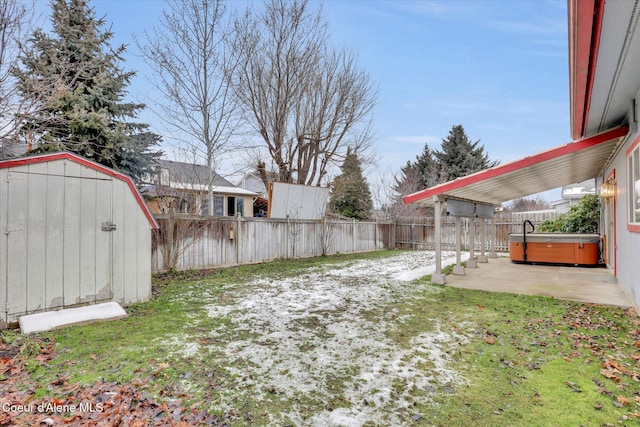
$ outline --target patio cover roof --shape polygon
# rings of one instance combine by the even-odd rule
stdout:
[[[573,142],[518,160],[488,169],[405,196],[403,200],[405,204],[414,203],[423,206],[433,206],[436,197],[461,199],[497,205],[506,201],[594,178],[600,173],[619,142],[627,135],[628,127],[622,126],[603,133]]]

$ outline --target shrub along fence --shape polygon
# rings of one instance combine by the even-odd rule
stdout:
[[[170,214],[156,216],[161,228],[153,233],[152,246],[152,268],[154,272],[170,270],[197,269],[262,262],[277,259],[300,258],[341,253],[369,251],[389,248],[412,249],[434,249],[434,229],[433,218],[404,219],[394,222],[373,222],[250,218],[236,217],[210,217]],[[496,251],[508,251],[508,235],[512,232],[521,232],[522,221],[514,221],[509,217],[495,219],[496,235],[494,246]],[[444,218],[442,226],[442,241],[444,249],[455,249],[455,234],[453,218]],[[467,219],[462,219],[462,246],[468,248],[469,235],[474,223]],[[480,250],[480,223],[476,222],[475,249]],[[491,238],[491,228],[488,222],[485,228],[487,246]]]

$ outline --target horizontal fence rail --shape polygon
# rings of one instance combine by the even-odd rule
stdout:
[[[435,228],[432,218],[401,219],[395,222],[371,222],[319,220],[273,219],[235,217],[223,218],[172,214],[157,216],[160,228],[153,232],[152,247],[152,268],[154,272],[170,270],[199,269],[262,262],[277,259],[300,258],[341,253],[360,252],[392,248],[422,250],[433,250],[435,246]],[[509,234],[522,232],[522,220],[514,221],[509,217],[501,217],[494,220],[495,234],[493,246],[496,251],[509,251]],[[473,221],[466,218],[461,218],[462,244],[465,249],[469,249],[470,233],[475,232],[474,248],[480,251],[482,242],[480,220]],[[442,222],[441,233],[443,249],[455,249],[455,230],[453,218],[445,217]],[[488,251],[492,236],[490,222],[485,223],[486,245]],[[546,218],[537,218],[536,225]]]

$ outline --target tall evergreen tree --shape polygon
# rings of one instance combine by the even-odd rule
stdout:
[[[126,47],[122,45],[114,49],[110,44],[113,33],[105,27],[105,18],[97,19],[94,11],[85,0],[52,0],[52,19],[53,30],[51,35],[37,29],[28,41],[20,58],[21,66],[14,70],[20,92],[25,99],[41,100],[47,98],[47,103],[24,118],[23,134],[29,134],[34,140],[33,152],[70,151],[127,174],[138,180],[149,171],[152,163],[161,153],[152,149],[160,140],[159,136],[148,131],[148,125],[130,122],[145,105],[125,101],[126,89],[136,72],[123,70],[120,64]]]
[[[395,181],[394,190],[396,194],[396,199],[393,204],[401,205],[403,196],[428,188],[438,183],[439,175],[439,167],[434,158],[432,151],[426,143],[423,152],[417,156],[415,162],[407,161],[406,165],[401,168],[399,175],[395,177]]]
[[[436,160],[434,156],[434,153],[426,143],[422,153],[416,157],[416,161],[412,165],[417,174],[418,182],[420,189],[428,188],[437,184],[440,182],[441,167]]]
[[[488,154],[484,152],[484,146],[477,141],[471,144],[462,125],[455,125],[451,129],[447,138],[442,140],[441,150],[433,150],[426,143],[422,153],[417,156],[415,161],[408,161],[406,165],[401,168],[400,173],[396,176],[394,188],[395,196],[392,207],[402,214],[408,211],[401,200],[403,196],[488,168],[496,166],[499,162],[489,160]]]
[[[363,175],[361,161],[355,152],[350,149],[348,149],[343,163],[341,167],[341,174],[336,177],[333,183],[332,193],[330,205],[332,211],[341,215],[359,220],[370,219],[373,205],[370,190],[367,182]]]
[[[405,205],[403,201],[403,197],[421,190],[428,187],[430,185],[425,185],[422,172],[418,166],[418,159],[416,162],[408,161],[401,169],[399,174],[394,176],[393,191],[391,198],[391,203],[388,207],[387,214],[389,217],[394,218],[409,216],[416,216],[423,210],[415,205]]]
[[[450,131],[448,137],[442,140],[442,150],[434,150],[433,155],[440,169],[440,174],[439,181],[444,182],[468,175],[497,165],[498,161],[490,161],[487,153],[484,152],[484,145],[480,145],[480,140],[471,143],[462,125],[454,125]]]

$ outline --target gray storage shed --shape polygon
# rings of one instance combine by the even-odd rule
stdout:
[[[17,321],[18,317],[25,314],[110,301],[114,301],[124,305],[149,299],[151,294],[151,230],[159,227],[133,182],[128,176],[68,152],[60,152],[51,154],[0,161],[0,328]]]

